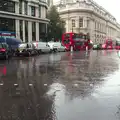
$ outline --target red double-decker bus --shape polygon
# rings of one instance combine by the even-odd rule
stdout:
[[[69,51],[71,48],[72,47],[74,51],[79,50],[86,50],[87,47],[88,50],[92,48],[91,40],[90,39],[88,34],[78,33],[80,34],[71,32],[69,33],[64,33],[62,36],[62,44],[67,48],[65,49]]]
[[[114,47],[113,40],[111,39],[106,39],[104,44],[102,45],[102,49],[114,49]]]

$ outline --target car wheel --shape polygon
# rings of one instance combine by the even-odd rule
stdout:
[[[18,57],[21,55],[17,54],[15,55]]]
[[[38,55],[39,54],[37,50],[36,51],[36,55]]]
[[[38,50],[38,54],[40,55],[41,54],[41,50]]]
[[[54,52],[59,52],[58,48],[57,50],[56,48]]]
[[[54,52],[52,51],[54,50],[50,49],[50,53]]]
[[[28,52],[28,57],[32,56],[31,55],[31,52]]]

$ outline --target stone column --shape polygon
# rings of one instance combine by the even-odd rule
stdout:
[[[85,16],[83,19],[83,27],[86,28],[87,28],[87,18]]]
[[[39,41],[39,24],[40,23],[36,22],[36,41]]]
[[[16,19],[15,21],[16,31],[16,38],[20,38],[20,21]]]
[[[41,14],[41,18],[44,18],[44,7],[41,6],[41,12],[42,10]]]
[[[36,7],[36,15],[34,16],[39,17],[39,7],[40,6]]]
[[[17,2],[15,2],[15,13],[18,14],[19,14],[19,3]]]
[[[22,26],[23,30],[23,42],[25,42],[25,21],[23,19],[23,28]]]
[[[31,42],[32,40],[32,22],[29,21],[28,24],[28,41]]]
[[[70,32],[70,23],[69,25],[70,21],[68,20],[66,20],[66,32]]]
[[[27,12],[30,17],[31,15],[31,7],[28,3]]]
[[[89,27],[90,39],[94,42],[95,41],[94,38],[94,21],[91,17],[90,19],[90,23]]]
[[[79,33],[80,33],[80,29],[79,22],[80,17],[78,17],[77,16],[76,21],[75,25],[76,23],[76,29],[77,27],[76,32]]]
[[[25,12],[25,4],[23,0],[22,2],[22,13],[24,16]]]
[[[48,25],[47,22],[45,28],[46,26],[46,35],[48,31],[48,29],[47,31],[48,27]]]

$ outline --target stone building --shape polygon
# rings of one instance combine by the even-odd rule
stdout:
[[[46,0],[8,0],[0,0],[0,31],[7,31],[14,32],[16,33],[16,37],[22,39],[24,42],[37,40],[37,41],[39,40],[41,36],[40,35],[47,32],[47,25],[49,21],[46,17],[48,6]]]
[[[116,38],[120,37],[120,26],[117,22],[115,18],[106,10],[95,2],[91,0],[72,0],[68,2],[66,1],[68,0],[62,0],[58,3],[60,4],[56,4],[57,7],[61,18],[65,21],[65,31],[68,32],[72,31],[73,32],[80,33],[78,32],[89,33],[90,35],[90,36],[94,43],[102,43],[104,42],[106,38],[116,39]]]
[[[53,0],[47,0],[48,5],[50,8],[53,4]]]

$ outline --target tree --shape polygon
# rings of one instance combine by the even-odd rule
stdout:
[[[60,39],[61,39],[62,35],[62,34],[64,31],[64,21],[62,20],[61,19],[58,12],[56,7],[54,6],[52,6],[48,12],[48,18],[50,21],[48,27],[48,39],[52,40],[53,37],[55,39],[53,40]]]

